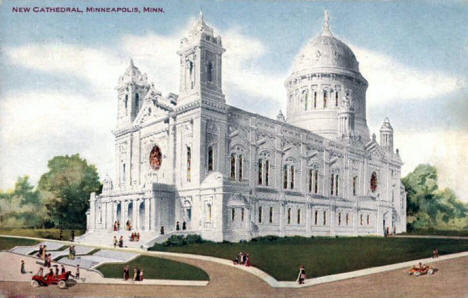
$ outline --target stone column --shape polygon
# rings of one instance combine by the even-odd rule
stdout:
[[[134,199],[132,202],[133,208],[132,220],[132,224],[135,230],[136,228],[137,230],[137,212],[139,211],[138,208],[138,200]]]
[[[150,229],[150,222],[149,224],[150,216],[150,201],[147,197],[146,199],[144,199],[145,216],[145,220],[144,222],[145,224],[144,229],[145,231],[149,231]]]
[[[305,207],[306,217],[306,234],[307,236],[311,236],[311,222],[312,204],[310,203],[306,203],[306,209]]]
[[[156,221],[158,216],[157,211],[156,198],[152,197],[154,198],[149,199],[151,200],[151,225],[151,229],[157,232],[157,228],[156,230],[157,225],[157,221]]]
[[[91,225],[90,229],[93,230],[95,229],[96,225],[96,212],[95,207],[96,199],[96,195],[93,191],[93,193],[91,193],[90,202],[90,221]]]

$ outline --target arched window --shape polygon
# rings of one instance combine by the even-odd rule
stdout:
[[[287,189],[288,185],[288,169],[287,165],[284,165],[283,176],[283,188],[286,189]]]
[[[318,192],[318,170],[315,170],[314,175],[314,193],[317,194]]]
[[[269,184],[269,160],[266,160],[265,163],[265,185],[268,186]]]
[[[187,170],[186,175],[187,176],[186,178],[187,182],[191,182],[191,147],[189,146],[187,146],[186,159],[186,166]]]
[[[376,172],[374,172],[371,174],[370,187],[372,192],[375,192],[377,189],[377,176]]]
[[[243,157],[240,153],[240,155],[238,155],[239,163],[239,170],[238,181],[242,181],[243,177]]]
[[[269,223],[272,223],[273,221],[273,207],[270,207],[269,212]]]
[[[335,180],[335,195],[337,196],[340,194],[338,193],[339,187],[339,177],[340,176],[336,175]]]
[[[194,87],[194,65],[192,61],[189,61],[189,68],[190,84],[190,88],[193,89]]]
[[[316,109],[317,105],[317,93],[318,92],[314,91],[314,109]]]
[[[330,192],[332,196],[334,193],[334,174],[331,174],[331,187]]]
[[[346,225],[349,225],[349,215],[350,214],[346,213]]]
[[[258,210],[258,222],[261,223],[262,223],[262,207],[260,206]]]
[[[290,180],[291,178],[290,184],[290,188],[293,189],[294,189],[295,174],[295,170],[294,166],[291,166],[290,169]]]
[[[339,104],[339,95],[337,90],[335,93],[335,104],[337,108]]]
[[[325,89],[323,92],[323,107],[326,108],[327,106],[327,92]]]
[[[298,209],[297,212],[297,224],[300,224],[301,222],[301,209]]]
[[[367,219],[366,222],[367,220],[367,225],[371,224],[370,223],[370,215],[367,215]]]
[[[326,225],[327,223],[327,219],[326,221],[327,217],[327,212],[325,211],[323,211],[323,225]]]
[[[357,190],[357,178],[359,177],[355,176],[353,177],[352,186],[353,192],[353,196],[356,196]]]
[[[231,153],[231,175],[230,175],[232,180],[235,180],[236,176],[236,160],[234,152],[232,155]]]
[[[308,174],[308,191],[311,192],[312,192],[313,176],[313,170],[311,169],[309,169]]]
[[[127,109],[128,105],[128,94],[125,94],[125,100],[124,101],[125,109]]]
[[[234,223],[235,217],[235,208],[230,209],[232,210],[231,215],[231,219]]]
[[[314,224],[317,225],[318,223],[318,212],[319,211],[315,210],[314,215]]]
[[[339,212],[338,215],[338,225],[341,225],[341,212]]]
[[[135,95],[135,107],[136,107],[135,109],[138,113],[140,103],[139,99],[139,95],[137,92]]]
[[[209,220],[211,223],[212,218],[212,208],[211,204],[208,204],[207,208],[208,210],[207,209],[208,213],[208,222]]]
[[[122,165],[122,184],[125,184],[126,176],[126,165],[124,162]]]
[[[291,208],[288,208],[287,215],[287,223],[290,224],[291,222]]]
[[[210,82],[214,81],[213,80],[213,65],[210,61],[207,66],[207,80]]]
[[[263,184],[263,163],[262,159],[259,159],[258,162],[258,184],[261,185]]]
[[[214,169],[214,157],[213,146],[209,146],[208,149],[208,171],[213,171]]]

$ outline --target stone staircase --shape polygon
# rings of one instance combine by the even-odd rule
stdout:
[[[144,244],[158,237],[159,233],[152,231],[138,231],[140,234],[140,241],[129,241],[131,233],[136,231],[128,231],[123,230],[115,231],[98,230],[94,231],[85,233],[85,234],[75,238],[75,242],[79,243],[83,243],[99,245],[113,246],[113,237],[116,236],[118,240],[123,235],[123,243],[124,247],[135,248],[144,248]]]

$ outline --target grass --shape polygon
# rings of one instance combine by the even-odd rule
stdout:
[[[98,267],[96,269],[102,272],[105,278],[122,278],[124,265],[128,265],[130,268],[130,276],[133,277],[133,269],[137,267],[144,270],[145,279],[162,279],[185,280],[209,280],[208,274],[204,271],[196,267],[186,264],[156,257],[146,256],[140,256],[127,263],[113,264],[105,264]]]
[[[17,238],[1,237],[0,238],[0,250],[8,250],[16,246],[30,246],[38,244],[39,242],[34,240]]]
[[[452,236],[468,236],[468,230],[443,230],[437,229],[430,228],[426,229],[416,229],[410,232],[409,232],[403,234],[410,235],[431,235]]]
[[[440,255],[468,250],[468,240],[440,239],[391,238],[371,237],[335,238],[319,237],[315,238],[293,237],[278,238],[272,237],[268,238],[262,238],[245,243],[198,243],[179,246],[168,246],[156,245],[150,250],[156,250],[189,253],[218,257],[232,260],[241,250],[250,254],[251,264],[261,269],[274,277],[278,280],[287,281],[295,280],[300,265],[304,265],[308,276],[315,277],[352,271],[372,267],[407,261],[422,258],[430,257],[434,248],[439,248]]]
[[[51,239],[60,240],[60,229],[45,229],[23,228],[0,228],[0,234],[9,235],[21,236],[34,237]],[[71,240],[71,230],[63,230],[63,240]],[[84,230],[75,230],[75,237],[79,236],[85,232]]]

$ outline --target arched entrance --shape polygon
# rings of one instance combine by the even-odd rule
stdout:
[[[138,226],[140,230],[144,230],[145,224],[145,213],[146,203],[141,202],[139,206],[139,210],[138,214],[139,224]]]
[[[127,219],[125,223],[125,226],[128,231],[129,227],[133,227],[133,221],[132,223],[133,218],[133,214],[134,210],[133,202],[130,202],[128,205]]]

